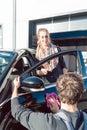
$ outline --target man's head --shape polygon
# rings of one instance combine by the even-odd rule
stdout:
[[[74,72],[69,72],[65,74],[64,74],[59,77],[57,81],[57,86],[56,84],[58,92],[60,99],[61,102],[69,104],[76,104],[79,100],[80,99],[83,92],[84,86],[84,85],[81,75],[78,74]]]

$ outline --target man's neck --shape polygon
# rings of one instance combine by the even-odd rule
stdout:
[[[74,105],[63,103],[61,103],[61,109],[63,109],[69,112],[74,112],[78,110],[77,105],[78,104],[72,104]]]

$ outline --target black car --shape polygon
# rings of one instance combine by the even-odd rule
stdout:
[[[21,103],[27,107],[31,108],[33,111],[46,112],[51,112],[49,108],[47,106],[45,97],[47,93],[51,93],[53,92],[57,94],[58,94],[57,90],[56,89],[56,81],[55,81],[52,83],[51,83],[47,81],[45,76],[41,76],[41,77],[37,75],[36,70],[40,68],[41,67],[43,63],[48,62],[48,61],[53,59],[54,58],[61,58],[59,57],[63,56],[68,71],[75,71],[80,74],[82,75],[84,82],[84,94],[82,99],[80,100],[79,105],[78,107],[83,110],[86,111],[87,111],[87,103],[86,105],[87,100],[86,96],[87,92],[87,76],[86,69],[83,57],[81,51],[82,50],[74,50],[64,51],[57,53],[51,55],[41,61],[36,63],[35,54],[35,50],[25,49],[20,49],[22,50],[14,51],[4,51],[0,50],[0,130],[18,130],[16,129],[27,130],[11,116],[11,105],[10,105],[12,85],[11,86],[12,81],[16,76],[20,76],[21,82],[21,86],[19,90],[19,99],[20,103]]]

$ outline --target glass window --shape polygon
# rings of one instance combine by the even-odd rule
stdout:
[[[84,51],[82,52],[85,64],[86,68],[86,74],[87,72],[87,51]]]
[[[13,56],[13,53],[9,52],[1,51],[0,54],[0,75],[2,75],[2,74],[10,62]]]

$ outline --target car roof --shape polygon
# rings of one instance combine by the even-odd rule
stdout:
[[[15,49],[13,49],[1,48],[0,51],[9,52],[19,53],[17,54],[20,55],[24,53],[25,52],[30,52],[31,54],[35,54],[36,50],[35,52],[35,49],[29,48]]]

